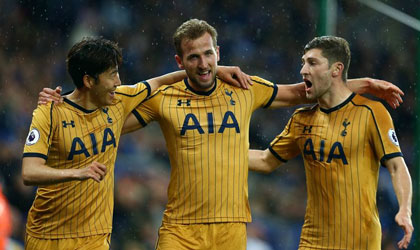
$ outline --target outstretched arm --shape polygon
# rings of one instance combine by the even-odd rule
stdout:
[[[104,178],[107,173],[106,166],[100,163],[96,162],[91,163],[90,165],[84,168],[78,169],[56,169],[45,165],[46,161],[44,159],[36,157],[24,157],[22,163],[22,177],[25,185],[46,185],[70,181],[78,180],[80,181],[88,179],[92,179],[99,183]]]
[[[246,73],[242,72],[240,68],[236,66],[217,66],[217,76],[228,83],[241,88],[248,89],[252,82],[250,78]],[[172,84],[181,80],[187,77],[186,71],[182,70],[181,71],[177,71],[147,80],[151,87],[152,92],[163,85],[167,85]]]
[[[401,97],[404,95],[403,91],[393,84],[387,81],[369,78],[360,78],[356,79],[348,79],[347,84],[348,88],[352,91],[359,94],[371,94],[379,98],[384,100],[394,109],[398,107],[403,101]],[[278,91],[275,99],[270,107],[271,108],[276,108],[292,106],[300,104],[311,103],[315,102],[306,98],[305,88],[305,84],[302,82],[295,84],[278,84]]]
[[[160,76],[152,78],[146,81],[149,83],[152,92],[158,88],[164,85],[168,85],[180,81],[186,77],[186,74],[184,70],[179,70],[181,71],[177,71],[173,72]]]
[[[237,66],[218,66],[217,75],[218,77],[232,85],[246,89],[248,89],[252,82],[249,76],[245,73]],[[181,80],[187,77],[186,71],[182,70],[173,72],[147,80],[151,88],[152,92],[161,86],[166,85],[172,84]],[[39,94],[38,103],[39,105],[46,104],[51,101],[59,103],[63,103],[63,98],[61,95],[62,88],[59,86],[54,89],[48,88],[44,88]]]
[[[401,97],[405,94],[402,90],[395,85],[389,82],[382,80],[370,78],[361,78],[348,80],[347,83],[348,88],[354,92],[360,94],[370,94],[384,100],[394,109],[400,106],[403,101]]]
[[[263,173],[269,173],[273,171],[279,167],[283,162],[279,161],[268,149],[264,150],[249,150],[249,170],[250,170]]]
[[[411,178],[404,160],[402,157],[396,157],[386,161],[385,164],[390,173],[395,193],[397,197],[399,205],[399,210],[395,217],[396,223],[403,229],[404,233],[402,240],[398,242],[398,246],[401,250],[402,248],[407,249],[408,246],[411,240],[412,234],[414,229],[412,223],[411,217],[412,213],[411,209],[412,197],[412,185]]]
[[[312,100],[308,100],[306,97],[305,87],[305,83],[301,82],[302,83],[292,84],[277,84],[278,90],[277,94],[274,100],[270,106],[270,108],[277,108],[293,106],[300,104],[311,103],[315,102]]]

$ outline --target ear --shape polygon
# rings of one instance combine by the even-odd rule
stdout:
[[[216,46],[217,60],[218,63],[220,59],[220,46]]]
[[[183,70],[184,68],[182,61],[182,58],[176,54],[175,57],[176,63],[177,61],[178,68]]]
[[[340,62],[337,62],[332,65],[333,70],[332,73],[333,78],[334,77],[341,77],[342,74],[344,69],[344,65]]]
[[[84,86],[89,89],[93,88],[92,87],[95,83],[95,79],[92,77],[86,74],[87,75],[84,75],[82,79],[83,81]]]

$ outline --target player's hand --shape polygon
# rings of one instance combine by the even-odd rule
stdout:
[[[49,103],[47,102],[51,102],[62,103],[63,101],[63,96],[62,98],[61,93],[62,90],[61,86],[57,86],[55,90],[48,88],[43,88],[43,89],[39,94],[38,104],[41,105]]]
[[[395,217],[395,220],[398,225],[402,228],[404,232],[404,236],[403,237],[398,243],[399,250],[400,249],[407,249],[412,237],[412,234],[414,229],[413,227],[411,218],[410,213],[406,212],[400,210]]]
[[[373,95],[384,100],[394,109],[395,109],[400,106],[400,103],[404,102],[403,101],[401,96],[404,96],[404,92],[399,88],[395,85],[387,81],[369,78],[366,79],[369,83],[369,88],[368,93]]]
[[[239,67],[235,66],[218,66],[217,71],[217,76],[228,83],[234,86],[243,88],[244,89],[249,89],[250,85],[254,84],[251,80],[250,76],[242,71]]]
[[[76,178],[79,180],[93,179],[94,181],[98,182],[102,181],[107,173],[107,169],[105,165],[95,161],[88,166],[82,169],[80,169],[78,173]]]

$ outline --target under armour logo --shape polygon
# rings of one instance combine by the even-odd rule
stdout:
[[[177,106],[180,106],[186,104],[187,106],[191,106],[191,100],[189,99],[185,100],[179,99],[177,101]]]
[[[350,123],[346,117],[342,124],[344,126],[344,130],[341,132],[341,136],[343,136],[343,137],[347,135],[347,127]]]
[[[71,122],[62,121],[63,128],[68,128],[66,127],[71,125],[74,129],[75,125],[75,124],[73,120],[69,121]]]
[[[310,126],[304,126],[303,132],[301,133],[309,132],[307,133],[311,133],[311,131],[313,126],[312,125]]]
[[[232,96],[233,92],[234,91],[230,91],[230,93],[226,88],[225,90],[225,94],[230,97],[230,103],[231,105],[235,105],[235,101],[234,101]]]
[[[107,119],[108,123],[112,123],[113,121],[111,117],[109,116],[108,112],[109,108],[107,107],[105,108],[103,108],[102,111],[107,115]]]

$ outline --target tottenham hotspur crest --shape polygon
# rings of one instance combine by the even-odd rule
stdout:
[[[39,139],[40,138],[40,134],[38,130],[35,128],[33,128],[29,133],[26,140],[26,145],[30,146],[31,145],[35,144]]]

